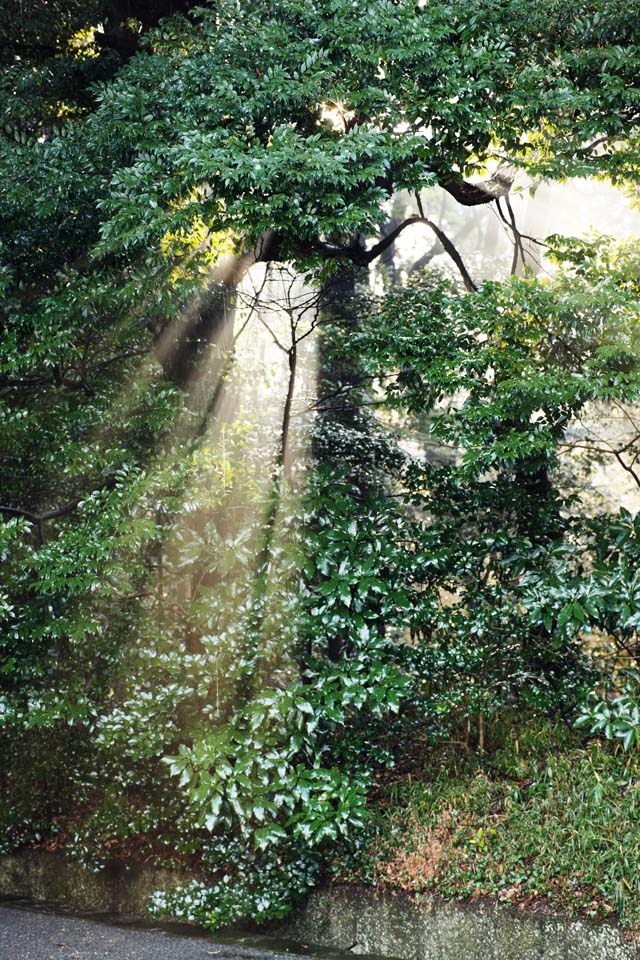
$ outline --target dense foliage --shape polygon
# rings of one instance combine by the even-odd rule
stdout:
[[[638,875],[635,867],[640,843],[640,818],[638,812],[638,757],[610,751],[599,740],[583,745],[567,725],[538,720],[525,725],[509,714],[488,731],[485,756],[482,760],[455,744],[447,744],[430,756],[430,770],[412,778],[399,773],[379,797],[378,834],[356,868],[345,860],[335,864],[341,878],[451,899],[491,897],[497,904],[526,906],[538,913],[580,915],[599,920],[616,917],[638,930]]]
[[[427,2],[215,3],[165,17],[162,3],[60,3],[27,7],[21,30],[4,52],[2,138],[0,402],[2,474],[0,481],[2,850],[31,843],[57,846],[97,867],[116,856],[183,865],[194,879],[153,907],[215,926],[240,917],[279,917],[320,875],[330,850],[363,846],[370,793],[385,766],[467,728],[483,751],[485,723],[514,707],[572,718],[580,701],[585,721],[631,745],[638,731],[633,670],[640,613],[637,517],[585,510],[559,456],[568,445],[603,455],[589,431],[574,442],[569,428],[596,404],[619,405],[635,432],[628,445],[610,451],[637,483],[634,405],[640,398],[638,243],[550,238],[553,279],[518,276],[477,286],[450,239],[423,212],[421,190],[439,185],[463,205],[506,204],[516,171],[544,177],[601,176],[634,191],[638,164],[638,28],[628,3]],[[373,297],[364,270],[418,221],[432,230],[462,278],[462,287],[433,273]],[[293,398],[312,333],[320,345],[318,394],[293,417]],[[408,190],[416,212],[386,234],[380,228],[385,202]],[[606,644],[628,682],[621,699],[601,700],[615,681],[597,670]],[[262,328],[278,357],[241,350]],[[422,438],[419,455],[394,442],[398,424]],[[250,296],[247,281],[270,269]],[[281,377],[282,397],[264,385]],[[516,254],[523,240],[511,221]]]

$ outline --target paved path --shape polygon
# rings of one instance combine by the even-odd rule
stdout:
[[[205,936],[180,936],[157,929],[141,929],[64,916],[0,904],[0,960],[214,960],[285,960],[285,956],[253,948],[219,943]],[[287,960],[293,960],[289,954]]]

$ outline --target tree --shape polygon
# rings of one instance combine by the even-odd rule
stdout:
[[[476,523],[473,558],[459,554],[443,574],[459,581],[491,567],[476,601],[476,629],[488,630],[499,584],[503,612],[524,589],[542,594],[560,564],[566,526],[548,471],[566,419],[595,393],[607,397],[615,363],[621,364],[616,390],[635,395],[634,346],[596,365],[591,393],[576,391],[572,378],[599,350],[575,325],[598,290],[604,313],[629,295],[630,278],[585,278],[582,305],[566,304],[566,291],[531,284],[478,288],[453,241],[422,209],[422,188],[439,184],[463,205],[497,204],[521,243],[508,198],[515,171],[551,178],[590,174],[635,187],[638,170],[637,29],[629,5],[607,0],[570,3],[405,3],[286,3],[48,5],[29,7],[17,37],[5,48],[1,280],[4,297],[0,379],[4,417],[2,486],[4,710],[8,846],[57,829],[90,862],[110,855],[105,835],[200,859],[214,880],[172,902],[214,924],[242,914],[276,915],[317,875],[324,845],[359,830],[376,762],[387,754],[390,718],[400,706],[428,717],[430,701],[414,693],[426,670],[397,638],[424,629],[440,580],[425,581],[419,567],[435,563],[439,538]],[[480,451],[466,472],[438,476],[449,510],[425,533],[396,502],[400,456],[383,441],[366,452],[368,483],[354,483],[353,457],[320,471],[301,493],[284,448],[252,450],[238,422],[220,412],[240,333],[238,284],[255,264],[290,265],[327,292],[384,255],[401,233],[426,224],[454,264],[469,299],[441,286],[386,303],[377,329],[334,306],[318,314],[328,352],[342,352],[342,369],[325,378],[325,393],[343,393],[352,422],[368,378],[402,369],[388,400],[430,417],[435,390],[470,389],[475,405],[445,428]],[[550,679],[571,644],[558,625],[567,597],[558,614],[542,605],[519,639],[529,651],[513,663]],[[528,584],[512,585],[515,561],[506,569],[472,515],[486,509],[495,518],[508,473],[517,488],[506,542],[527,541]],[[473,391],[479,361],[496,367],[498,359],[532,376],[530,392]],[[578,353],[556,376],[546,368],[556,360],[523,332],[528,309],[542,326],[560,315],[559,348]],[[467,328],[486,325],[495,350],[495,317],[506,312],[516,325],[508,354],[482,353]],[[400,189],[415,197],[415,213],[382,231],[383,205]],[[280,344],[292,372],[302,307],[287,302],[290,340]],[[426,339],[403,355],[388,318],[410,338],[419,320]],[[468,650],[468,623],[460,610],[444,631]],[[552,391],[546,424],[530,430],[533,399],[545,411],[544,391]],[[286,406],[279,423],[282,442],[296,443]],[[265,522],[259,474],[272,480]],[[233,849],[243,868],[225,881]],[[564,624],[581,620],[576,597]],[[481,482],[489,469],[499,470],[500,483]],[[221,425],[218,437],[206,434],[212,418]],[[488,686],[473,709],[486,710]],[[61,817],[74,799],[78,817]]]

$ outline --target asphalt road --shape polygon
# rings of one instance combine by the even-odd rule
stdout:
[[[253,948],[219,943],[205,936],[181,936],[158,929],[140,929],[21,908],[4,904],[0,906],[0,960],[213,960],[285,960],[285,955]],[[292,955],[286,955],[286,960],[292,960]]]

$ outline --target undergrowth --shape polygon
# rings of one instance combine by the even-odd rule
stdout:
[[[507,724],[495,730],[482,757],[458,746],[430,755],[424,765],[385,785],[377,799],[378,827],[376,839],[353,861],[336,864],[337,878],[459,900],[485,899],[597,919],[617,918],[623,927],[640,930],[640,758],[596,740],[586,742],[563,724],[537,721],[526,726]]]

